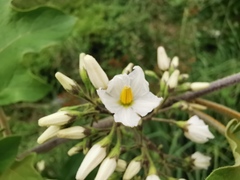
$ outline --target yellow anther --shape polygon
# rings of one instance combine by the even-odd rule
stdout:
[[[128,86],[124,86],[121,92],[120,99],[120,100],[123,105],[127,105],[131,104],[133,100],[133,96],[132,89]]]

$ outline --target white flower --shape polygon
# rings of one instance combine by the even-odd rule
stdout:
[[[168,69],[169,69],[170,64],[170,60],[166,53],[165,49],[161,46],[159,48],[158,46],[157,53],[157,60],[159,69],[163,70],[164,71]]]
[[[84,133],[84,132],[86,129],[80,126],[73,126],[75,127],[71,127],[63,129],[59,131],[58,130],[57,136],[60,138],[77,139],[81,139],[87,136]]]
[[[204,143],[208,141],[209,139],[213,139],[214,137],[214,135],[209,131],[208,127],[209,126],[205,124],[203,120],[199,119],[199,117],[195,115],[196,116],[192,116],[187,122],[187,125],[185,126],[185,130],[184,134],[186,137],[194,142],[199,143]]]
[[[146,179],[147,180],[160,180],[159,176],[158,176],[154,174],[150,175],[148,175]]]
[[[107,180],[109,178],[116,168],[117,162],[116,163],[116,158],[112,158],[108,157],[104,159],[100,166],[97,174],[95,178],[95,180]]]
[[[190,84],[190,86],[191,90],[196,91],[204,89],[208,87],[209,87],[210,83],[206,82],[194,82]]]
[[[52,114],[41,118],[38,121],[38,125],[41,126],[48,126],[55,125],[59,126],[64,125],[70,122],[74,119],[74,116],[69,115],[68,112],[64,111],[59,111],[57,112]]]
[[[83,67],[87,72],[89,78],[94,87],[98,89],[99,88],[101,88],[106,89],[107,87],[108,82],[109,82],[108,78],[106,74],[96,60],[96,59],[89,55],[81,54],[80,56],[80,70]],[[82,62],[83,64],[82,66],[81,64]]]
[[[207,169],[210,165],[210,163],[211,157],[203,155],[203,154],[199,152],[195,152],[195,153],[191,155],[191,159],[192,157],[194,167],[192,168],[197,169]]]
[[[149,85],[144,76],[143,70],[139,66],[135,66],[133,71],[129,74],[125,74],[117,75],[110,81],[106,90],[99,89],[97,92],[100,98],[107,109],[112,113],[114,113],[114,119],[116,122],[120,122],[126,126],[132,127],[137,126],[140,120],[140,116],[144,116],[151,111],[160,104],[162,98],[159,98],[153,94],[149,90]]]
[[[60,72],[57,72],[55,75],[55,76],[59,82],[63,87],[65,90],[70,91],[75,90],[73,89],[78,87],[78,84],[73,80]]]
[[[50,139],[56,136],[58,131],[60,130],[60,127],[58,126],[49,126],[40,136],[37,140],[37,143],[41,144]]]
[[[106,156],[106,147],[102,147],[102,146],[98,144],[94,144],[96,145],[93,145],[83,160],[77,172],[76,177],[77,180],[84,180],[87,176],[95,167],[99,165]]]
[[[141,167],[141,163],[140,161],[132,160],[129,164],[123,176],[123,180],[129,180],[131,179],[140,171]]]

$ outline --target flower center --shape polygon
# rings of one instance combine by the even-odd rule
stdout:
[[[121,92],[120,99],[120,100],[123,105],[127,105],[131,104],[133,100],[133,96],[132,89],[128,86],[124,86]]]

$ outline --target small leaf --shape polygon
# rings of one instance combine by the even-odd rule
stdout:
[[[36,154],[32,154],[28,156],[21,161],[15,161],[10,168],[6,171],[5,172],[1,177],[0,175],[0,180],[43,180],[43,179],[38,172],[34,169],[33,165]]]
[[[225,135],[229,143],[232,150],[233,155],[235,160],[235,165],[231,166],[221,167],[217,169],[216,169],[205,179],[208,180],[225,180],[230,178],[232,180],[239,180],[240,174],[240,120],[233,119],[227,124]]]
[[[14,161],[18,151],[18,147],[20,143],[21,137],[17,136],[10,136],[5,138],[4,138],[0,140],[0,174],[2,174]]]

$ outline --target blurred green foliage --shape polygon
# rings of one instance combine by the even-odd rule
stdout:
[[[240,58],[240,3],[236,0],[196,0],[192,1],[184,0],[149,0],[143,1],[131,0],[127,1],[113,0],[98,1],[74,0],[39,0],[26,3],[22,0],[13,0],[12,3],[18,10],[25,11],[36,8],[43,5],[57,8],[79,19],[70,38],[61,45],[45,50],[38,54],[32,53],[25,55],[23,62],[32,69],[34,73],[47,80],[54,88],[44,99],[36,104],[25,104],[21,103],[5,109],[8,114],[13,114],[11,121],[11,126],[14,133],[25,134],[24,139],[31,139],[22,143],[21,151],[32,146],[39,133],[35,122],[41,117],[53,112],[63,104],[56,104],[56,99],[64,97],[63,90],[54,78],[54,72],[60,71],[79,81],[78,70],[78,58],[80,51],[93,55],[100,63],[110,78],[119,72],[130,62],[140,65],[145,69],[156,69],[156,48],[161,45],[165,47],[170,58],[176,55],[182,60],[181,68],[182,72],[189,73],[192,81],[212,81],[240,71]],[[215,168],[233,163],[233,158],[229,147],[224,137],[217,134],[214,142],[203,145],[195,145],[182,137],[181,131],[171,126],[152,122],[151,126],[145,130],[155,142],[163,144],[163,150],[177,156],[188,155],[198,149],[212,156],[212,166],[208,171],[184,172],[177,168],[171,175],[177,177],[184,177],[190,180],[202,180]],[[46,161],[46,169],[43,173],[44,176],[59,179],[63,177],[70,180],[74,178],[74,172],[80,163],[82,156],[77,154],[76,161],[67,158],[67,150],[72,146],[70,142],[46,154],[37,157]],[[236,85],[206,96],[209,99],[240,111],[240,86]],[[187,118],[186,114],[172,112],[168,117],[180,119]],[[209,111],[214,116],[225,124],[230,120],[219,114]],[[71,98],[67,97],[68,104],[75,103]],[[68,176],[61,176],[65,172],[73,172]],[[168,173],[168,168],[162,170]],[[62,168],[65,171],[59,172]]]

